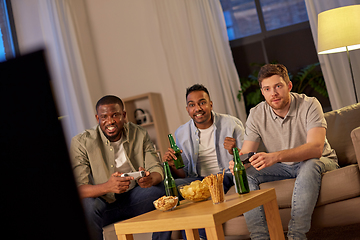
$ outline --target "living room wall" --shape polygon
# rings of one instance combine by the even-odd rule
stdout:
[[[156,92],[161,94],[164,102],[169,129],[173,133],[179,125],[185,122],[180,120],[188,117],[185,108],[185,95],[183,112],[179,113],[172,107],[176,105],[171,88],[166,84],[170,76],[161,43],[156,10],[151,1],[118,1],[110,0],[105,2],[93,0],[84,0],[86,7],[88,22],[78,22],[78,28],[89,27],[93,41],[93,49],[99,71],[99,85],[88,81],[89,90],[91,95],[92,105],[94,106],[99,97],[106,94],[114,94],[122,98],[130,97],[148,92]],[[15,23],[17,28],[20,48],[21,52],[24,53],[47,46],[46,41],[43,36],[39,13],[39,5],[38,0],[29,0],[25,1],[13,0],[12,3],[14,10]],[[92,66],[85,62],[84,68],[87,73],[92,72]],[[79,13],[73,8],[75,15]],[[185,93],[186,89],[180,89]]]
[[[174,109],[175,104],[174,93],[170,90],[170,76],[162,46],[159,30],[157,13],[151,1],[124,1],[110,0],[106,1],[84,0],[88,21],[80,22],[79,27],[85,26],[90,29],[93,45],[94,56],[99,72],[99,85],[88,82],[90,90],[92,105],[101,95],[114,94],[124,98],[148,92],[157,92],[161,94],[163,99],[170,132],[174,132],[178,126],[186,122],[189,118],[185,110],[185,96],[184,100],[184,109],[180,111]],[[276,60],[285,64],[291,70],[318,61],[310,29],[303,29],[287,34],[269,38],[265,40],[269,61]],[[25,1],[13,0],[14,11],[21,51],[25,52],[37,47],[47,45],[41,37],[41,25],[38,15],[37,0],[29,0]],[[249,63],[256,62],[264,62],[261,49],[259,43],[253,43],[232,49],[235,63],[240,76],[246,76],[249,72]],[[85,70],[90,73],[92,66],[85,65]],[[213,108],[216,112],[216,102]],[[185,89],[180,89],[185,94]],[[212,91],[212,95],[217,93]]]

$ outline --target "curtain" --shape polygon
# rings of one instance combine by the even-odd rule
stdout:
[[[188,121],[189,117],[184,110],[185,104],[185,89],[196,83],[200,83],[207,87],[210,93],[210,97],[213,102],[214,111],[225,113],[238,117],[245,125],[246,117],[245,105],[243,101],[239,102],[237,98],[238,91],[240,90],[240,83],[236,69],[233,60],[226,30],[225,22],[221,6],[219,0],[186,0],[180,1],[158,0],[154,0],[158,15],[161,38],[167,61],[167,65],[171,76],[171,85],[174,90],[177,101],[176,109],[181,113],[182,122]]]
[[[341,53],[337,53],[324,55],[318,55],[327,88],[332,109],[338,109],[345,106],[356,103],[350,68],[346,51]],[[318,13],[335,8],[356,4],[360,4],[360,0],[305,0],[310,24],[316,47],[317,45]],[[360,64],[360,50],[354,50],[349,52],[355,81],[357,95],[359,100],[360,94],[360,71],[358,67]]]
[[[94,110],[90,100],[89,91],[84,70],[75,30],[71,10],[67,1],[63,0],[38,0],[42,31],[48,60],[49,67],[51,74],[54,93],[57,104],[60,117],[64,130],[68,146],[69,146],[72,137],[95,124]]]
[[[159,23],[162,44],[167,61],[167,70],[171,75],[171,79],[163,79],[163,81],[170,81],[172,87],[171,91],[175,93],[176,105],[173,111],[179,110],[181,122],[187,122],[189,118],[185,110],[185,89],[196,83],[204,84],[209,90],[215,111],[230,114],[237,117],[245,124],[246,118],[245,103],[237,101],[237,95],[240,88],[240,83],[233,60],[226,31],[225,22],[219,0],[186,0],[182,1],[152,0],[153,5],[156,9]],[[90,42],[91,34],[86,35],[83,27],[87,26],[90,32],[91,26],[85,16],[81,17],[79,13],[87,12],[85,0],[74,1],[70,0],[37,0],[39,7],[41,26],[46,47],[50,71],[53,79],[54,90],[60,113],[63,117],[62,121],[68,144],[73,136],[96,124],[93,104],[101,97],[103,93],[100,75],[97,71],[99,64],[94,60],[90,65],[95,66],[90,68],[88,63],[92,59],[96,59],[96,54],[88,53],[96,51]],[[89,45],[85,50],[85,45]]]

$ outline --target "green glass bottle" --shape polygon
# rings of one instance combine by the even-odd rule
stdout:
[[[179,197],[178,194],[178,193],[174,178],[173,178],[171,173],[170,168],[167,162],[163,162],[165,176],[164,177],[164,184],[165,188],[166,196],[174,196]],[[180,201],[178,201],[178,206],[180,203]]]
[[[175,151],[175,155],[177,159],[175,160],[174,158],[174,162],[176,169],[184,168],[183,167],[185,166],[182,158],[180,150],[176,144],[172,135],[173,134],[169,134],[168,136],[170,144],[170,147]]]
[[[250,191],[249,188],[247,177],[246,173],[245,168],[240,159],[239,153],[237,148],[233,148],[234,160],[234,170],[233,168],[234,174],[234,178],[236,190],[237,193],[240,194],[248,193]]]

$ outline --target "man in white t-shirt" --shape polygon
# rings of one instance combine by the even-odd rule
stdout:
[[[234,185],[233,178],[229,168],[229,163],[233,158],[232,148],[235,147],[241,148],[244,136],[244,128],[242,122],[238,119],[230,115],[215,113],[212,109],[213,104],[208,91],[203,85],[196,84],[187,89],[186,94],[186,108],[191,120],[178,128],[175,133],[176,141],[177,146],[182,150],[182,156],[185,167],[181,169],[176,169],[172,159],[176,159],[173,149],[169,148],[163,157],[163,161],[168,161],[177,185],[181,185],[196,180],[201,180],[206,176],[212,174],[216,174],[225,170],[224,182],[223,183],[225,193]],[[199,233],[201,238],[206,239],[205,233],[202,229]]]
[[[213,105],[208,91],[202,84],[196,84],[187,89],[186,94],[186,110],[192,119],[177,129],[175,133],[176,143],[182,151],[182,156],[185,167],[181,169],[176,169],[172,159],[176,159],[173,149],[169,148],[163,157],[163,161],[167,161],[171,167],[171,170],[176,180],[177,185],[190,182],[196,180],[201,180],[206,176],[212,174],[216,174],[225,170],[224,188],[226,192],[233,184],[232,176],[229,167],[229,163],[233,158],[232,148],[235,147],[241,148],[244,135],[244,127],[240,120],[230,115],[216,113],[211,110]]]

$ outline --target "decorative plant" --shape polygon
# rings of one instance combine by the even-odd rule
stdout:
[[[307,66],[303,68],[294,76],[289,72],[289,77],[293,84],[292,92],[304,93],[305,89],[309,87],[313,89],[321,95],[328,98],[328,94],[322,72],[315,68],[320,65],[319,63],[315,63]],[[264,99],[261,93],[257,78],[260,67],[264,64],[257,64],[255,63],[250,65],[257,67],[247,78],[240,78],[241,85],[241,89],[237,95],[239,102],[244,95],[246,107],[250,107],[255,106],[255,105],[264,100]]]
[[[290,80],[291,80],[293,84],[293,88],[292,91],[299,93],[304,93],[305,89],[309,86],[312,88],[321,95],[327,98],[328,98],[328,94],[322,72],[317,70],[316,67],[319,66],[319,63],[315,63],[307,66],[303,68],[299,71],[295,77],[290,76]]]
[[[242,97],[243,95],[245,99],[245,103],[247,107],[254,106],[260,102],[264,100],[264,99],[261,93],[257,78],[259,71],[260,68],[263,64],[252,63],[251,66],[255,66],[257,68],[246,78],[242,78],[240,77],[241,88],[237,96],[238,100],[241,101]]]

